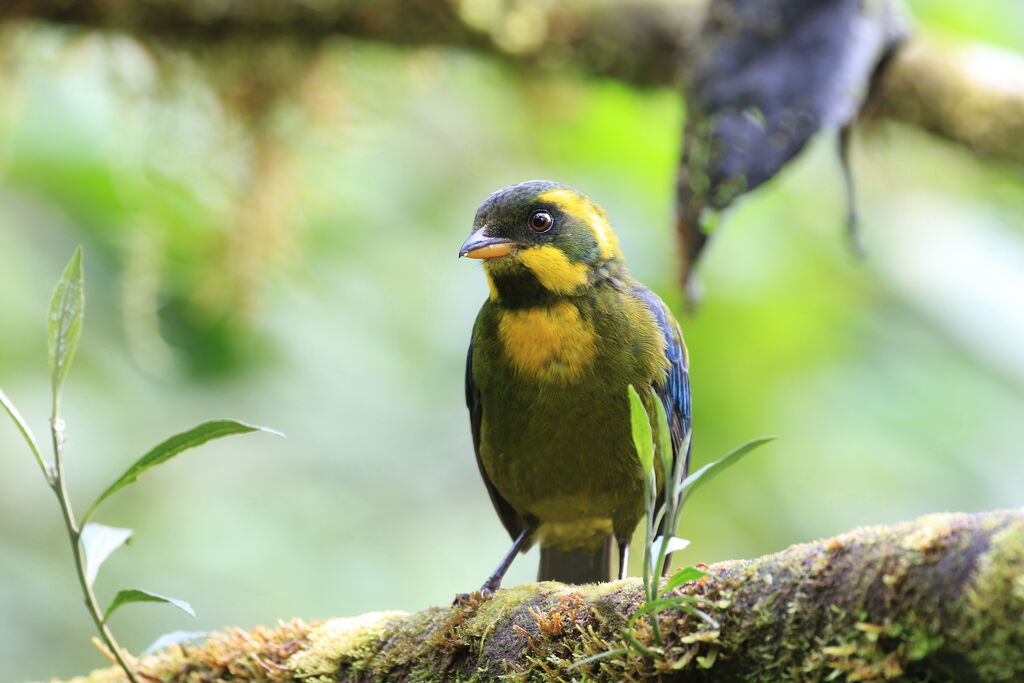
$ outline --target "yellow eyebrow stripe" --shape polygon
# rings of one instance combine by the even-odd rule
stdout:
[[[554,204],[564,212],[582,220],[592,231],[599,247],[603,258],[609,259],[621,256],[618,240],[611,227],[603,211],[599,207],[575,192],[565,188],[555,188],[539,195],[538,199]]]
[[[555,247],[546,245],[524,249],[519,256],[521,261],[537,278],[543,287],[556,294],[569,294],[588,283],[588,265],[581,263],[571,263],[563,251]]]

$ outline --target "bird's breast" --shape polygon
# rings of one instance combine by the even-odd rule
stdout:
[[[498,321],[498,337],[504,354],[517,373],[538,381],[571,384],[580,380],[594,363],[597,353],[597,336],[592,323],[582,317],[578,308],[571,302],[563,301],[547,306],[502,311]]]

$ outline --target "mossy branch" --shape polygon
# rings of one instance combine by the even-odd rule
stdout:
[[[1024,508],[979,514],[935,514],[897,525],[863,528],[752,560],[725,561],[708,567],[709,576],[682,586],[681,591],[708,600],[720,630],[681,612],[665,612],[659,619],[666,646],[658,659],[622,653],[570,671],[566,667],[585,656],[622,647],[620,630],[643,597],[638,579],[581,587],[552,583],[529,584],[498,592],[492,599],[459,607],[435,607],[417,613],[381,612],[317,623],[297,621],[245,632],[235,628],[213,635],[203,646],[178,646],[139,661],[139,673],[148,680],[176,681],[247,680],[489,680],[501,674],[522,680],[637,680],[661,675],[667,679],[710,681],[765,680],[927,680],[994,681],[1024,680]],[[105,669],[75,681],[122,681],[119,669]],[[650,626],[640,622],[633,636],[651,648]]]
[[[478,49],[532,68],[546,70],[569,68],[642,86],[675,85],[692,54],[708,0],[521,0],[503,3],[460,0],[249,0],[240,3],[217,0],[75,0],[7,0],[0,9],[0,20],[24,19],[121,32],[188,49],[228,41],[283,39],[309,46],[339,35],[404,45],[439,44]],[[1019,77],[1022,58],[1006,51],[990,50],[985,58],[965,60],[966,50],[912,40],[893,60],[880,93],[878,115],[919,127],[990,157],[1024,164],[1024,83]]]

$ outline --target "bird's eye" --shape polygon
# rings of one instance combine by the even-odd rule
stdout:
[[[552,227],[554,220],[550,213],[546,211],[536,211],[530,217],[529,222],[529,226],[534,232],[541,233],[548,231]]]

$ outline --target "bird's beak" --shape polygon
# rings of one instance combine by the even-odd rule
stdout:
[[[496,258],[508,255],[512,250],[514,243],[506,238],[490,236],[486,234],[487,226],[484,226],[472,233],[461,246],[459,252],[460,257],[467,256],[471,258],[484,259]]]

